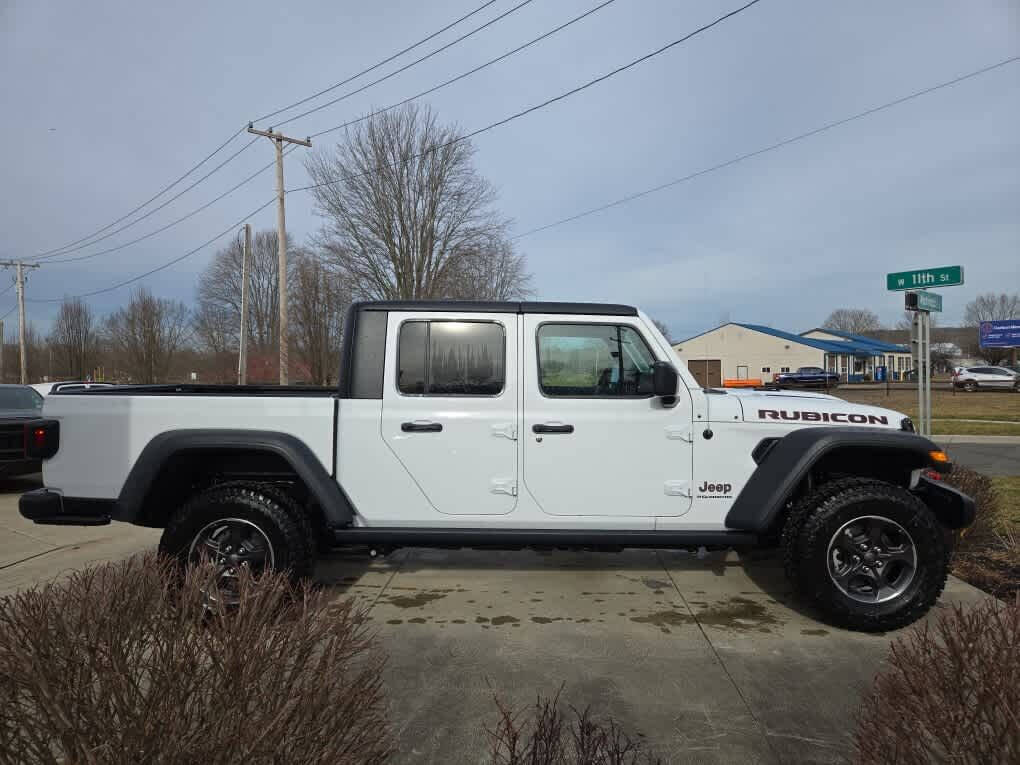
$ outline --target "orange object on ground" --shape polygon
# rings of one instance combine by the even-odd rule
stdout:
[[[760,387],[763,385],[762,380],[758,378],[749,379],[727,378],[723,380],[723,388],[747,388]]]

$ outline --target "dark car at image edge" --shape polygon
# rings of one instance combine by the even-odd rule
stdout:
[[[41,460],[28,454],[26,444],[26,425],[37,419],[41,416],[43,397],[29,386],[6,384],[1,384],[0,389],[0,477],[16,476],[39,472],[41,468]]]

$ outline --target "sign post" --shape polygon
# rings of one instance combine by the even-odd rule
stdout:
[[[930,437],[932,428],[931,415],[931,356],[930,352],[931,332],[931,312],[941,312],[943,307],[942,296],[936,293],[928,292],[923,288],[963,285],[964,281],[963,266],[945,266],[892,273],[887,274],[887,291],[905,291],[904,306],[906,310],[914,312],[911,329],[911,352],[917,372],[918,394],[918,433]]]

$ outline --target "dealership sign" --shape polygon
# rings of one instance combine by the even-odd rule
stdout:
[[[1020,319],[1007,319],[1009,320],[985,321],[981,322],[979,328],[980,347],[1020,347]]]

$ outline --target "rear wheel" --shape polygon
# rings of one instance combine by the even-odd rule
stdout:
[[[242,569],[247,569],[254,577],[269,571],[287,571],[294,581],[311,575],[314,565],[315,542],[308,519],[290,498],[272,487],[233,483],[212,487],[196,495],[174,514],[164,531],[159,546],[160,552],[172,556],[185,565],[208,559],[217,567],[220,585],[228,592],[232,589]]]
[[[866,631],[879,631],[900,628],[922,616],[934,603],[944,587],[948,572],[949,550],[942,531],[932,513],[916,496],[898,486],[871,479],[849,479],[835,482],[829,491],[824,485],[815,496],[816,504],[803,510],[798,526],[785,536],[787,572],[799,593],[839,626]]]
[[[971,381],[965,381],[963,384],[963,389],[968,392],[975,392],[978,388],[977,382]]]

